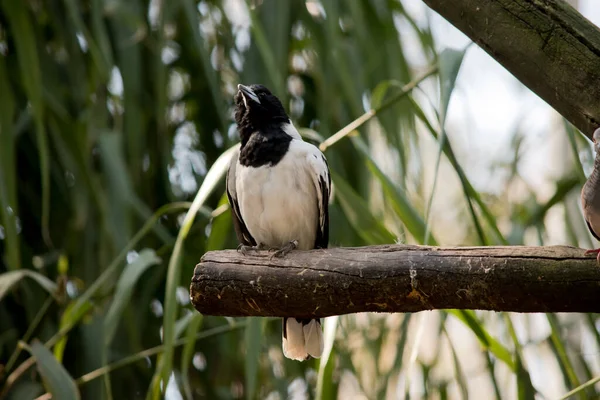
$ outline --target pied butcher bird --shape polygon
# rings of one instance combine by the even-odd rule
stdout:
[[[276,251],[272,256],[283,257],[294,249],[306,250],[327,247],[329,233],[328,210],[331,182],[327,161],[319,149],[311,144],[304,142],[285,111],[279,99],[265,87],[257,84],[246,86],[240,84],[235,99],[235,119],[241,142],[239,153],[233,156],[227,175],[227,194],[232,211],[234,226],[240,244],[238,248],[245,256],[251,251],[267,249]],[[288,358],[300,361],[320,357],[323,351],[323,339],[320,319],[298,318],[283,318],[283,353]]]
[[[582,189],[581,196],[581,201],[585,220],[590,231],[594,238],[600,241],[600,127],[594,131],[593,137],[594,149],[596,153],[594,164],[594,168],[591,174]],[[597,254],[597,260],[600,265],[600,248],[589,250],[584,254]]]

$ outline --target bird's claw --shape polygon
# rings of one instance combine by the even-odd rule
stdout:
[[[289,252],[295,249],[298,245],[298,241],[297,240],[293,240],[284,245],[280,250],[279,248],[276,252],[271,255],[270,259],[273,259],[274,257],[281,258],[285,257]]]
[[[242,255],[247,256],[249,251],[254,249],[253,248],[253,247],[240,244],[237,248],[237,252],[241,253]]]
[[[596,254],[597,262],[600,266],[600,248],[596,249],[587,250],[583,255]]]
[[[240,252],[243,256],[247,256],[251,253],[249,252],[257,252],[258,250],[257,246],[249,246],[241,244],[239,246],[238,244],[237,251]]]
[[[259,243],[259,244],[255,246],[251,246],[240,244],[238,245],[237,250],[237,251],[241,253],[245,256],[247,256],[252,252],[255,256],[259,251],[267,249],[266,245]]]

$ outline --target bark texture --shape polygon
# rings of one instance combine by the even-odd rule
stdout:
[[[469,37],[529,88],[543,99],[591,139],[594,130],[600,126],[600,30],[563,0],[422,0],[428,5]]]
[[[284,259],[270,259],[268,252],[261,252],[254,256],[244,256],[234,250],[207,252],[196,267],[190,289],[192,302],[197,310],[208,315],[241,316],[268,316],[323,317],[362,312],[414,312],[433,309],[474,309],[521,312],[600,312],[600,268],[594,256],[584,256],[584,250],[565,246],[535,247],[515,246],[493,247],[439,247],[396,245],[386,245],[354,248],[339,248],[305,251],[293,251]]]

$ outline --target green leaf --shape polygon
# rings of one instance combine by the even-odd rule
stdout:
[[[557,204],[562,203],[567,196],[575,189],[580,189],[582,183],[578,177],[572,176],[557,180],[556,183],[556,187],[553,191],[554,193],[550,199],[543,204],[537,205],[530,213],[527,217],[524,223],[525,226],[530,226],[542,223],[548,211]]]
[[[324,319],[323,336],[324,334],[324,348],[323,353],[319,361],[319,365],[316,390],[316,399],[318,400],[335,398],[335,389],[333,381],[334,361],[335,352],[333,347],[339,321],[339,316],[333,316],[328,318]]]
[[[123,248],[129,239],[130,224],[129,213],[132,195],[131,191],[132,186],[124,154],[122,142],[121,140],[122,136],[115,132],[104,131],[99,138],[99,142],[103,164],[106,171],[107,180],[108,192],[108,201],[110,205],[107,210],[110,221],[111,238],[114,242],[115,248]]]
[[[448,341],[448,345],[450,349],[455,372],[455,379],[460,391],[463,400],[468,400],[468,387],[462,367],[457,353],[455,347],[452,342],[451,338],[446,329],[444,325],[442,325],[442,330]]]
[[[426,231],[426,225],[424,220],[406,196],[405,193],[392,182],[389,177],[380,170],[371,156],[368,147],[360,137],[355,137],[351,139],[355,146],[364,156],[366,160],[367,166],[373,175],[378,179],[382,186],[387,202],[402,221],[408,230],[417,241],[423,245]],[[433,236],[429,237],[429,244],[437,246],[437,242]]]
[[[44,289],[51,295],[56,296],[57,284],[38,272],[26,269],[21,269],[19,270],[6,272],[0,275],[0,301],[7,294],[12,287],[26,277],[33,279]]]
[[[394,80],[384,80],[375,87],[371,93],[371,109],[378,109],[382,105],[385,98],[390,88],[396,87],[397,88],[402,88],[403,85],[398,81]]]
[[[150,266],[158,264],[162,261],[152,249],[143,249],[132,263],[126,265],[118,281],[113,299],[104,319],[104,335],[105,349],[109,346],[114,336],[124,309],[129,303],[133,294],[135,286],[142,275]]]
[[[141,5],[139,0],[131,0],[126,3],[119,3],[119,10],[112,15],[111,22],[115,37],[118,66],[122,78],[123,88],[123,105],[124,109],[123,122],[123,140],[127,154],[127,162],[131,176],[135,177],[143,172],[143,162],[144,152],[147,145],[147,126],[148,120],[144,118],[143,99],[143,81],[144,75],[139,73],[143,64],[141,49],[143,45],[140,41],[131,39],[146,28],[143,20],[144,14],[144,9]],[[143,185],[143,181],[136,181],[132,184],[139,188]]]
[[[164,345],[159,345],[136,353],[121,359],[113,363],[97,369],[77,379],[78,384],[86,383],[98,378],[114,370],[127,366],[151,356],[159,354],[164,350]],[[196,341],[232,332],[246,327],[247,323],[245,321],[233,325],[227,324],[196,333],[192,340]],[[186,336],[174,342],[175,346],[181,346],[187,344],[191,337]],[[270,318],[266,321],[280,321],[280,318]]]
[[[91,298],[98,293],[101,288],[110,289],[116,285],[116,280],[112,280],[117,270],[125,259],[128,252],[132,250],[145,235],[151,231],[153,226],[163,215],[189,208],[189,203],[181,202],[183,203],[170,203],[163,206],[158,210],[151,217],[129,242],[126,246],[104,271],[87,289],[79,298],[67,308],[61,319],[61,328],[48,342],[49,346],[60,341],[63,346],[55,345],[55,354],[62,354],[66,340],[64,337],[79,321],[88,312],[91,307]]]
[[[579,150],[577,145],[575,129],[572,124],[568,122],[564,117],[563,122],[569,141],[572,150],[572,154],[576,176],[578,177],[580,182],[585,182],[586,178],[581,161],[579,157]]]
[[[3,0],[1,4],[5,12],[14,37],[20,69],[26,78],[21,80],[24,86],[27,97],[31,105],[35,121],[37,145],[41,177],[42,207],[42,233],[47,246],[52,245],[49,233],[50,193],[50,160],[44,121],[44,105],[42,95],[42,78],[34,29],[27,10],[28,3],[19,1]]]
[[[202,314],[195,312],[187,327],[185,337],[186,342],[183,348],[181,358],[181,367],[180,367],[182,379],[181,379],[186,396],[189,400],[193,398],[193,393],[190,385],[189,374],[189,368],[192,363],[195,351],[196,337],[202,326],[204,318]]]
[[[230,212],[223,212],[216,216],[212,220],[210,233],[205,246],[205,251],[220,250],[224,249],[233,226],[232,220],[231,209]],[[228,207],[228,202],[227,195],[223,194],[218,207]]]
[[[509,314],[503,313],[504,318],[510,335],[515,346],[515,360],[517,380],[517,392],[519,400],[534,400],[536,392],[531,381],[530,375],[523,363],[522,346],[518,339],[512,320]]]
[[[36,398],[46,392],[42,384],[37,382],[27,381],[22,380],[17,382],[7,395],[7,399],[10,400],[36,399]]]
[[[595,340],[596,345],[599,349],[600,347],[600,330],[596,329],[596,325],[595,316],[594,314],[588,313],[589,314],[585,314],[585,324],[588,328]]]
[[[394,365],[390,372],[394,370],[399,370],[403,366],[404,358],[404,354],[407,349],[406,343],[409,337],[410,322],[413,316],[418,314],[405,313],[400,327],[400,338],[398,342],[398,351]]]
[[[245,340],[246,352],[244,360],[245,360],[245,389],[246,399],[254,399],[257,386],[257,378],[259,367],[259,359],[262,347],[264,319],[255,317],[246,317],[247,321],[247,326],[245,330]]]
[[[79,391],[74,381],[62,365],[57,360],[48,349],[38,341],[34,340],[29,349],[30,353],[35,357],[38,369],[43,379],[48,392],[52,394],[53,399],[68,400],[75,400],[81,398]]]
[[[572,387],[580,386],[580,382],[578,378],[572,363],[567,354],[565,343],[561,336],[559,320],[555,314],[548,313],[546,316],[551,328],[551,340],[554,347],[554,350],[557,356],[557,360],[562,371],[566,382]],[[587,398],[584,391],[579,395],[583,399]]]
[[[478,319],[472,310],[448,310],[448,313],[454,316],[464,323],[476,336],[483,347],[508,366],[512,372],[516,372],[516,366],[512,358],[510,351],[488,333],[483,324]]]
[[[164,382],[165,388],[171,372],[173,360],[173,350],[175,338],[174,326],[178,313],[178,307],[176,299],[176,291],[181,279],[181,264],[183,256],[183,243],[187,237],[197,213],[224,177],[233,156],[237,154],[238,146],[237,144],[226,151],[216,160],[207,174],[190,208],[186,214],[178,234],[174,249],[169,262],[165,292],[165,303],[163,321],[163,341],[165,350],[157,365],[152,384],[152,396],[157,399],[160,397],[160,380]]]
[[[181,318],[176,321],[174,329],[176,339],[177,338],[179,338],[187,329],[195,314],[195,312],[192,312],[188,310],[185,311],[187,311]]]
[[[364,243],[369,245],[395,243],[396,239],[394,235],[385,228],[378,218],[372,214],[367,203],[351,188],[349,184],[333,171],[331,171],[331,176],[337,192],[336,197],[350,223],[354,228],[359,236],[366,242]]]
[[[516,367],[518,400],[535,400],[535,396],[536,392],[532,384],[530,375],[526,368],[524,367],[522,359],[520,355],[516,355]]]
[[[457,76],[467,48],[462,50],[448,49],[444,49],[439,56],[438,60],[440,83],[440,108],[439,113],[442,127],[444,124],[451,96],[454,89]]]
[[[484,203],[479,194],[473,187],[467,177],[454,154],[453,150],[449,141],[445,140],[443,150],[446,156],[459,177],[475,227],[482,243],[487,244],[483,231],[479,224],[477,215],[470,200],[473,199],[481,211],[485,220],[497,238],[500,243],[507,246],[508,242],[503,236],[498,227],[496,222],[497,218],[490,211],[486,204]],[[420,106],[410,97],[410,103],[413,107],[416,115],[425,125],[435,139],[438,139],[439,135],[433,127]]]
[[[97,50],[92,47],[92,56],[104,61],[96,63],[95,67],[97,68],[103,81],[108,81],[110,74],[109,68],[113,65],[113,50],[110,42],[109,33],[105,25],[106,17],[104,0],[92,0],[91,13],[91,28],[93,33],[89,36],[93,37],[97,42]],[[71,12],[70,14],[72,18],[80,18],[79,16],[75,15]],[[80,23],[74,21],[74,23]]]
[[[427,227],[425,236],[424,243],[428,245],[430,234],[430,220],[431,210],[438,180],[440,163],[443,150],[447,141],[445,129],[445,119],[451,95],[454,88],[456,78],[466,50],[458,51],[451,49],[445,49],[440,55],[438,60],[440,81],[440,88],[441,94],[439,116],[441,129],[441,133],[438,139],[439,143],[437,157],[435,167],[435,172],[433,185],[427,205],[425,222]]]
[[[0,223],[4,226],[6,243],[4,247],[6,254],[5,262],[9,270],[16,270],[21,268],[20,240],[17,231],[17,218],[19,211],[17,199],[17,177],[15,153],[15,145],[13,123],[15,108],[13,92],[8,75],[6,61],[6,57],[0,57],[0,102],[0,143],[3,143],[0,147]]]
[[[60,331],[65,330],[73,326],[92,310],[93,305],[89,300],[82,303],[79,301],[72,302],[68,305],[60,321]],[[66,335],[59,339],[54,348],[54,355],[58,361],[62,361],[68,338],[68,336]]]
[[[192,33],[193,42],[195,46],[195,50],[199,53],[200,59],[207,83],[210,89],[209,94],[212,98],[213,103],[216,108],[220,123],[224,127],[226,127],[228,119],[223,108],[224,101],[222,97],[222,92],[219,86],[219,79],[216,72],[211,63],[211,56],[206,46],[206,40],[203,38],[199,28],[197,6],[195,1],[191,0],[180,0],[182,9],[188,25]]]
[[[112,65],[112,57],[106,47],[101,51],[99,46],[95,43],[97,38],[90,34],[85,23],[82,18],[83,12],[78,6],[80,3],[74,0],[65,0],[64,2],[73,25],[77,30],[85,39],[93,60],[93,64],[100,74],[103,81],[108,81],[110,70],[109,65]],[[104,29],[100,29],[100,24],[94,24],[95,29],[95,33],[100,35],[100,39],[103,45],[107,46],[106,39],[106,33]]]
[[[271,43],[274,41],[279,41],[281,36],[287,34],[288,27],[286,26],[289,19],[289,11],[290,7],[288,2],[274,1],[270,1],[270,13],[266,13],[265,18],[269,18],[268,14],[277,16],[271,25],[266,26],[261,19],[259,14],[260,8],[253,7],[249,10],[251,21],[250,27],[253,34],[253,39],[262,59],[265,68],[267,73],[266,76],[272,86],[272,91],[278,95],[281,99],[285,98],[285,91],[284,78],[279,67],[281,59],[278,59],[276,52],[278,49]],[[277,30],[277,34],[272,37],[268,36],[267,31],[267,27]],[[281,27],[285,28],[282,32]]]

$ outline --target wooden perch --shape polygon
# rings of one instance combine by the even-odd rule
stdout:
[[[192,302],[199,312],[209,315],[238,316],[276,316],[321,317],[362,312],[414,312],[433,309],[474,309],[522,312],[600,312],[600,269],[594,256],[584,256],[584,250],[565,246],[535,247],[516,246],[494,247],[437,247],[398,245],[386,245],[355,248],[341,248],[307,251],[293,251],[284,259],[270,259],[268,252],[261,252],[254,256],[245,256],[233,250],[207,252],[196,267],[190,290]]]
[[[600,126],[600,30],[563,0],[423,0],[426,4],[464,33],[495,59],[525,85],[538,95],[591,139],[594,130]]]

